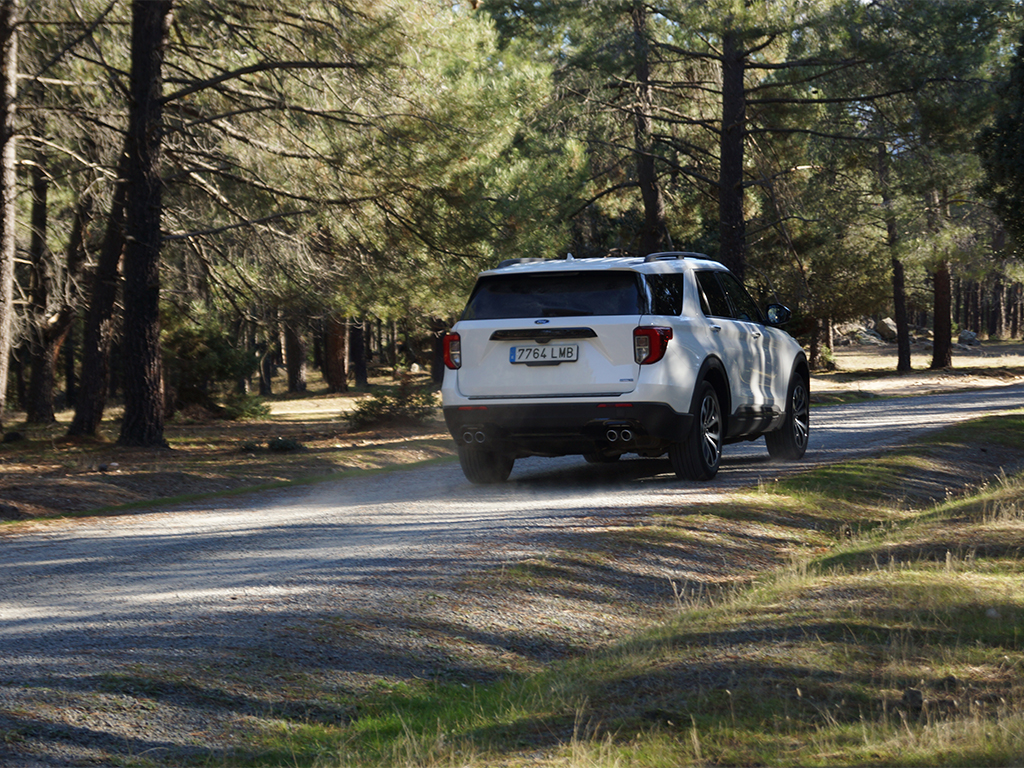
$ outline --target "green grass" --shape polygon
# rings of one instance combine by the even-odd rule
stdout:
[[[689,539],[702,514],[760,521],[793,544],[791,562],[747,583],[708,592],[680,591],[672,618],[601,651],[549,664],[537,674],[511,674],[490,686],[423,682],[381,689],[352,702],[352,719],[335,724],[282,717],[249,745],[248,758],[223,764],[271,766],[544,766],[591,767],[710,765],[1024,765],[1024,474],[1014,473],[964,486],[951,483],[964,452],[998,445],[1007,459],[1024,460],[1024,416],[1014,415],[955,427],[884,457],[815,470],[757,490],[726,506],[686,511],[685,518],[662,509],[657,525],[608,534],[596,563],[621,551]],[[558,552],[502,573],[505,583],[528,587],[565,579],[571,565],[596,558]]]

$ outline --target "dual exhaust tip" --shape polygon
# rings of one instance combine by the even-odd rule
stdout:
[[[606,435],[607,442],[615,442],[619,441],[626,442],[632,441],[634,437],[632,430],[627,428],[623,429],[616,429],[612,428],[607,430]]]
[[[475,431],[467,430],[462,435],[463,442],[468,445],[475,443],[481,444],[486,441],[486,436],[484,432],[480,430]]]

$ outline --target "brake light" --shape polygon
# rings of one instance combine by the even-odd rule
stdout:
[[[450,332],[443,337],[443,358],[445,366],[450,369],[455,370],[459,369],[462,363],[461,356],[461,339],[458,333]]]
[[[666,353],[669,341],[673,338],[673,332],[671,328],[665,327],[638,327],[633,331],[634,341],[634,353],[635,361],[641,365],[653,364],[662,359]]]

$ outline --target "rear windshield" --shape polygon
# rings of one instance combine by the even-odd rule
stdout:
[[[462,320],[476,320],[535,317],[578,317],[596,315],[641,315],[644,303],[639,274],[628,271],[602,271],[551,274],[539,273],[516,275],[492,275],[480,277],[462,316]]]

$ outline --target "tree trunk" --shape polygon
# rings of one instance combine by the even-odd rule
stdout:
[[[68,407],[75,408],[78,390],[78,383],[75,365],[75,358],[77,343],[74,324],[74,317],[69,327],[63,348],[65,385],[65,402]]]
[[[998,275],[994,277],[992,321],[990,329],[990,337],[1001,340],[1005,339],[1007,334],[1006,289],[1005,281]]]
[[[744,155],[746,94],[744,81],[745,59],[736,34],[730,31],[723,36],[722,68],[722,120],[720,140],[719,212],[720,220],[720,259],[740,280],[744,277],[746,262],[745,237],[743,159]]]
[[[159,310],[162,191],[160,172],[160,154],[162,134],[162,67],[172,10],[172,0],[133,0],[132,11],[131,78],[128,135],[129,150],[125,262],[125,379],[125,407],[119,444],[135,446],[165,446],[160,346],[160,314]]]
[[[48,308],[52,278],[52,270],[46,244],[49,178],[45,168],[45,158],[38,156],[31,169],[32,191],[31,226],[29,254],[31,263],[31,270],[29,290],[30,305],[27,312],[29,319],[28,337],[29,365],[30,372],[27,402],[23,404],[26,411],[26,422],[34,424],[48,424],[56,421],[53,405],[53,392],[55,381],[55,360],[49,353]]]
[[[288,392],[297,393],[305,392],[307,388],[306,361],[307,345],[304,336],[289,322],[284,329],[285,351],[285,357],[288,387]]]
[[[934,305],[934,336],[933,357],[930,368],[935,369],[949,368],[952,364],[952,332],[951,309],[951,285],[948,259],[941,262],[933,275]]]
[[[1010,317],[1010,337],[1014,339],[1018,338],[1021,328],[1021,318],[1022,304],[1024,304],[1024,286],[1016,282],[1013,287],[1011,292]]]
[[[84,195],[76,206],[65,258],[65,272],[69,284],[59,310],[55,311],[52,305],[54,288],[53,275],[55,265],[46,245],[46,237],[48,226],[47,202],[49,182],[43,159],[39,158],[32,170],[33,192],[32,227],[30,249],[32,268],[31,274],[28,343],[31,367],[27,401],[23,402],[28,423],[48,424],[56,421],[54,410],[54,391],[61,350],[74,322],[77,293],[72,286],[78,285],[85,260],[85,231],[92,217],[92,200],[89,194]]]
[[[346,360],[347,356],[347,324],[344,318],[332,314],[324,323],[324,374],[329,390],[333,393],[348,392]]]
[[[911,372],[912,366],[910,337],[905,285],[905,269],[901,260],[895,256],[891,258],[895,322],[897,327],[897,371],[903,373]]]
[[[114,323],[114,311],[118,287],[118,270],[125,244],[125,221],[127,148],[119,161],[119,178],[115,185],[108,219],[96,267],[91,280],[91,288],[83,326],[81,386],[76,399],[74,416],[68,430],[68,436],[96,436],[103,415],[110,382],[110,360]]]
[[[3,417],[6,404],[7,382],[11,350],[13,345],[14,280],[16,249],[16,166],[17,162],[16,149],[15,117],[17,94],[18,25],[21,14],[20,0],[0,0],[0,112],[0,422]]]
[[[631,11],[634,38],[635,72],[637,80],[634,115],[635,150],[637,158],[637,176],[644,207],[644,223],[641,235],[639,255],[643,256],[663,250],[670,245],[667,229],[664,200],[658,183],[653,150],[652,119],[652,105],[646,7],[641,3],[636,3]]]
[[[809,345],[808,364],[811,370],[821,370],[825,368],[824,356],[822,351],[821,338],[821,321],[814,317],[809,340]]]
[[[368,383],[367,347],[366,343],[365,320],[361,319],[351,323],[349,339],[349,355],[354,383],[357,388],[366,388]]]

